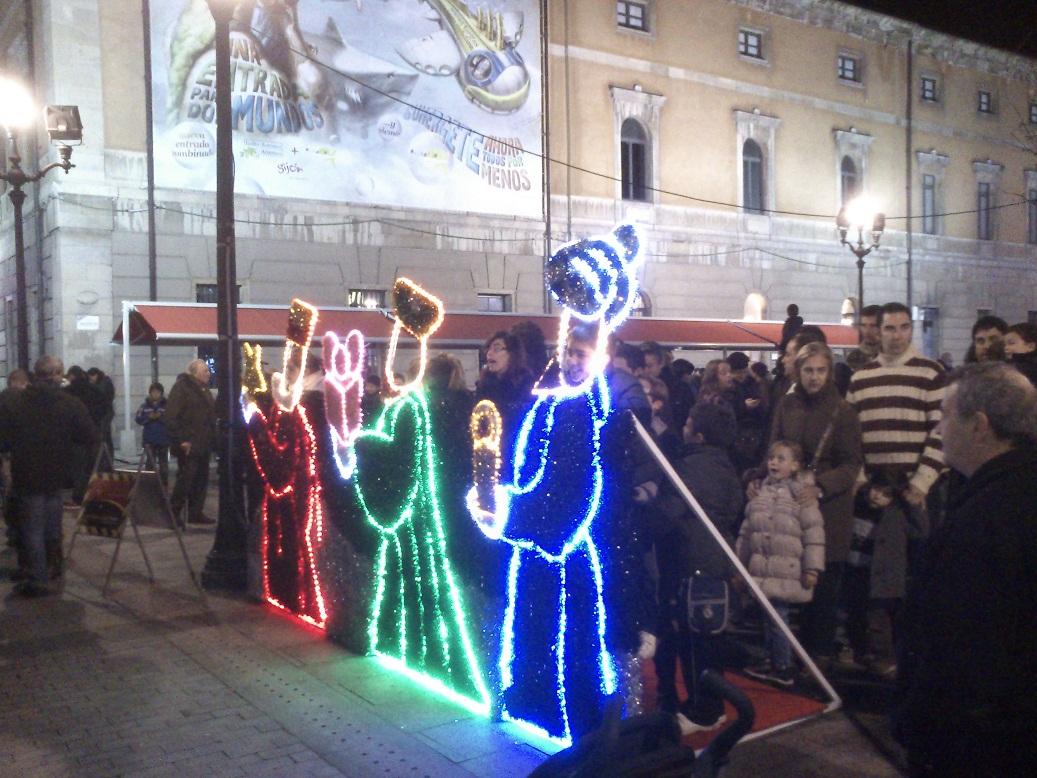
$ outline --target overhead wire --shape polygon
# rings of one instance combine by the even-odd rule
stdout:
[[[307,52],[288,46],[289,50],[308,61],[346,79],[387,99],[437,119],[483,139],[490,139],[502,147],[531,156],[538,160],[603,179],[615,183],[622,183],[622,179],[613,175],[594,170],[515,145],[504,139],[484,133],[454,118],[413,103],[369,84],[329,64]],[[982,210],[989,211],[1018,206],[1030,202],[1027,197],[1015,202],[1000,204],[986,208],[947,212],[923,216],[907,215],[887,216],[885,221],[912,221],[924,218],[935,218],[978,213]],[[746,206],[645,185],[644,190],[685,200],[739,210],[746,210]],[[792,210],[760,208],[752,212],[833,220],[835,215]],[[260,32],[249,26],[248,31],[255,35]]]

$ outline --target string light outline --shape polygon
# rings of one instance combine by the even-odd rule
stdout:
[[[356,464],[353,442],[362,425],[363,418],[361,400],[363,385],[362,369],[364,364],[365,342],[362,333],[355,329],[349,331],[344,341],[340,341],[336,333],[330,330],[325,333],[323,340],[323,354],[325,367],[324,390],[334,461],[343,479],[349,480],[355,470]]]
[[[368,628],[368,635],[372,652],[375,656],[406,667],[408,677],[421,676],[426,687],[434,690],[446,684],[441,680],[407,664],[405,579],[402,567],[403,551],[397,531],[403,529],[413,536],[414,530],[411,520],[419,501],[428,507],[433,533],[424,541],[436,547],[427,549],[436,621],[439,625],[440,648],[445,664],[443,670],[448,676],[450,663],[449,632],[443,613],[436,561],[442,564],[446,587],[457,635],[462,645],[469,679],[481,699],[474,700],[454,690],[449,699],[464,698],[464,707],[480,715],[489,715],[490,697],[468,632],[466,612],[447,554],[435,474],[436,455],[429,428],[427,400],[422,390],[413,388],[413,381],[406,393],[390,399],[373,428],[360,431],[354,439],[374,438],[384,442],[395,442],[395,428],[400,414],[405,407],[411,407],[416,420],[414,469],[419,471],[424,467],[427,473],[427,488],[423,490],[420,475],[412,477],[406,504],[398,517],[388,522],[379,522],[364,497],[362,488],[357,485],[356,493],[365,518],[381,535],[376,574],[378,580]],[[400,656],[396,657],[380,649],[379,618],[386,591],[388,544],[390,540],[395,546],[399,564],[398,575],[400,580],[398,629]],[[414,535],[415,549],[420,560],[421,553]],[[429,637],[422,628],[420,634],[423,642]],[[423,598],[419,598],[419,608],[424,606]],[[428,653],[423,645],[422,657]]]
[[[254,464],[265,487],[260,509],[262,544],[262,572],[264,600],[321,630],[325,629],[327,614],[316,559],[313,538],[319,543],[323,541],[323,513],[321,505],[322,486],[319,475],[316,454],[316,435],[305,408],[300,404],[291,411],[282,410],[275,402],[272,408],[272,418],[268,416],[251,401],[252,417],[257,419],[267,442],[279,456],[289,448],[289,441],[278,441],[275,431],[284,423],[297,418],[303,429],[303,454],[306,458],[310,486],[306,502],[306,518],[303,534],[312,585],[319,618],[294,610],[273,596],[270,590],[269,569],[270,550],[269,515],[269,500],[279,500],[296,493],[295,476],[281,489],[274,488],[272,480],[262,465],[262,461],[251,428],[249,432],[249,445]],[[278,521],[276,550],[278,554],[283,554],[282,530]],[[305,576],[306,571],[300,566],[300,577]]]

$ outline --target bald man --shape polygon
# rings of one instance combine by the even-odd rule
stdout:
[[[182,522],[181,515],[186,505],[188,524],[211,524],[215,522],[203,513],[208,483],[210,453],[216,441],[216,416],[214,399],[209,388],[210,372],[206,362],[197,358],[189,363],[185,372],[179,376],[169,395],[164,420],[172,442],[171,449],[176,457],[178,465],[177,479],[171,497],[172,507],[177,520]]]

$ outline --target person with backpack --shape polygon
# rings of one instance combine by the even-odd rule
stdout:
[[[660,524],[655,549],[659,571],[660,639],[655,658],[659,684],[659,708],[676,714],[683,734],[712,729],[725,721],[723,700],[703,687],[700,676],[705,669],[723,672],[719,642],[727,623],[727,580],[731,574],[729,559],[701,520],[673,487],[668,485],[659,497],[656,514]],[[685,447],[674,463],[677,473],[704,510],[706,517],[732,545],[743,505],[741,485],[727,452],[735,437],[736,425],[733,411],[721,405],[706,403],[694,406],[683,429]],[[675,681],[678,659],[688,691],[688,699],[680,704]]]

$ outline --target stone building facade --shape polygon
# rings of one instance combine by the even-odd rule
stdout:
[[[794,301],[808,320],[834,321],[851,311],[857,283],[853,257],[838,241],[833,218],[848,193],[867,193],[887,215],[887,230],[865,270],[865,303],[908,299],[919,311],[918,343],[931,353],[964,354],[976,312],[989,309],[1013,322],[1037,316],[1037,206],[1037,160],[1031,140],[1037,125],[1037,62],[839,3],[797,0],[546,1],[546,169],[549,192],[543,219],[404,209],[239,194],[236,205],[238,275],[243,303],[284,303],[294,294],[325,306],[378,297],[399,274],[425,282],[454,310],[544,310],[541,271],[548,232],[555,243],[607,229],[622,218],[637,221],[646,232],[648,257],[643,271],[644,313],[652,316],[742,318],[747,308],[779,320]],[[144,39],[140,0],[18,0],[0,9],[0,70],[32,80],[38,102],[79,104],[87,137],[68,176],[53,172],[26,201],[26,227],[32,358],[45,351],[119,374],[120,348],[109,343],[125,300],[146,300],[149,290],[145,168]],[[158,299],[176,301],[205,299],[215,281],[214,198],[202,192],[157,190]],[[14,275],[11,203],[3,197],[0,216],[4,326],[0,328],[0,369],[9,370],[14,362]],[[192,352],[175,347],[160,352],[160,375],[168,385]],[[150,378],[146,349],[134,349],[131,393],[140,398]],[[53,158],[42,134],[34,144],[40,163]],[[23,157],[34,162],[32,141],[23,141]],[[906,230],[910,184],[911,235]]]

